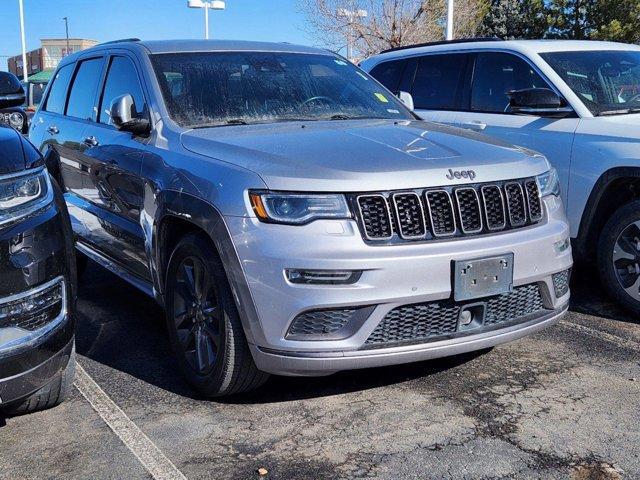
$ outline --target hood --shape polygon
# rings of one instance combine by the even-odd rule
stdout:
[[[469,183],[469,178],[449,178],[451,172],[473,170],[475,174],[474,182],[496,181],[538,175],[550,167],[544,157],[467,130],[419,121],[367,120],[323,122],[293,122],[270,124],[222,127],[190,130],[181,135],[182,144],[187,150],[240,166],[257,173],[271,190],[354,192],[402,189]]]
[[[26,164],[25,155],[23,147],[23,140],[20,134],[10,127],[4,125],[0,127],[0,174],[14,173],[26,169]]]

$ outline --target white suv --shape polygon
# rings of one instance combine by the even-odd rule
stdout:
[[[542,152],[557,169],[570,223],[577,259],[597,261],[603,284],[618,301],[636,313],[640,312],[640,46],[606,42],[580,41],[523,41],[475,40],[447,42],[391,50],[364,61],[361,66],[404,100],[414,105],[416,113],[422,118],[482,132],[508,142]]]

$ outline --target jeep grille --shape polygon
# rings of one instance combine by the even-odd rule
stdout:
[[[358,219],[365,241],[372,243],[399,243],[409,241],[430,240],[445,237],[460,237],[509,230],[535,224],[543,218],[543,211],[538,189],[535,179],[527,178],[518,180],[468,185],[457,187],[446,187],[354,195],[350,200],[358,214]]]

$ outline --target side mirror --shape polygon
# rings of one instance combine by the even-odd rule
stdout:
[[[403,91],[398,92],[398,97],[403,104],[410,110],[413,111],[414,109],[414,103],[412,95],[410,93]]]
[[[115,98],[111,103],[109,113],[113,125],[119,130],[126,131],[138,135],[144,135],[149,133],[150,121],[138,113],[133,97],[129,93]]]
[[[5,108],[9,108],[18,106],[22,105],[25,101],[25,95],[23,90],[22,93],[17,92],[19,93],[0,94],[0,108],[4,109]]]
[[[514,90],[508,93],[510,98],[509,111],[513,113],[520,114],[561,118],[573,113],[573,109],[557,94],[551,90],[546,88],[529,88],[531,89]]]

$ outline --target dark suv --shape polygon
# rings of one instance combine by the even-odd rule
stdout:
[[[2,103],[0,110],[0,122],[10,126],[20,133],[24,134],[28,134],[28,117],[21,105],[25,102],[25,92],[20,82],[16,76],[9,72],[0,72],[0,100]]]
[[[557,188],[557,177],[543,156],[455,128],[421,122],[378,82],[341,57],[324,50],[287,44],[209,41],[126,41],[104,44],[63,59],[31,124],[30,139],[60,167],[54,173],[63,187],[77,238],[77,249],[158,300],[164,306],[170,340],[186,378],[207,396],[237,393],[260,385],[270,373],[290,375],[327,375],[340,370],[397,364],[482,349],[524,336],[557,321],[567,309],[569,297],[568,276],[572,263],[568,226]]]
[[[62,192],[50,176],[40,153],[21,135],[9,127],[0,125],[0,413],[10,415],[24,413],[56,405],[62,401],[72,383],[75,369],[74,350],[75,267],[72,230]]]

